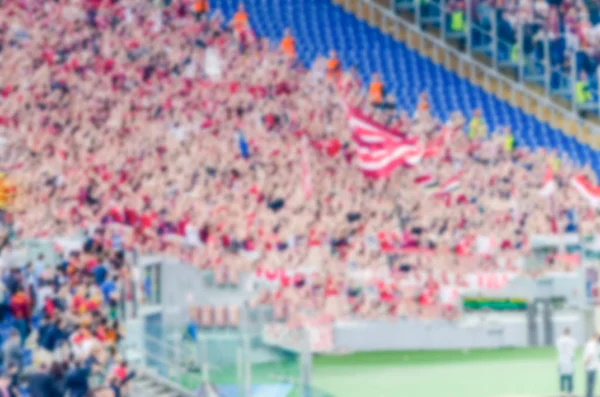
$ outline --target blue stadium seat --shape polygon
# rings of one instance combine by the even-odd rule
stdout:
[[[503,126],[510,126],[519,144],[531,147],[555,148],[568,155],[578,164],[591,164],[596,173],[600,175],[599,155],[589,147],[542,122],[475,86],[464,79],[423,57],[402,43],[359,20],[352,14],[328,0],[256,0],[244,1],[251,23],[257,34],[279,42],[286,27],[290,27],[296,39],[299,59],[308,65],[318,56],[326,56],[330,49],[336,49],[342,62],[345,67],[355,66],[365,82],[369,81],[372,72],[381,72],[385,85],[399,98],[398,105],[410,112],[414,111],[419,93],[426,90],[431,99],[435,115],[444,119],[454,111],[460,110],[468,117],[475,108],[481,108],[490,130],[493,131]],[[228,20],[236,11],[239,0],[212,0],[213,8],[220,8]]]

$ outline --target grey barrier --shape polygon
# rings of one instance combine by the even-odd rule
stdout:
[[[412,319],[353,321],[340,321],[334,325],[334,337],[336,349],[342,352],[405,350],[468,349],[486,349],[531,346],[528,337],[528,327],[525,313],[496,313],[483,315],[475,314],[467,314],[460,322],[451,322],[440,320],[428,322]],[[568,326],[579,343],[584,343],[587,334],[582,313],[578,311],[555,312],[552,319],[554,328],[560,331]],[[538,341],[546,340],[541,316],[535,320],[540,323],[538,328]]]

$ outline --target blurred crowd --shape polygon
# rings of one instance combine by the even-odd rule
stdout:
[[[33,261],[24,263],[10,243],[4,247],[1,258],[2,270],[0,313],[0,331],[2,347],[1,366],[5,377],[0,380],[0,391],[5,396],[53,397],[58,396],[120,396],[128,394],[128,381],[136,375],[130,370],[119,348],[122,338],[121,318],[124,286],[129,278],[129,265],[122,250],[113,250],[101,243],[101,229],[97,234],[88,238],[82,248],[63,254],[58,262],[50,262],[42,253]]]
[[[256,304],[272,304],[281,319],[324,310],[337,317],[395,315],[431,317],[453,313],[457,290],[469,284],[473,273],[513,274],[521,271],[520,257],[530,254],[529,236],[576,231],[587,234],[598,230],[597,212],[568,186],[573,175],[582,173],[595,182],[590,168],[581,169],[556,152],[532,151],[514,141],[510,130],[488,131],[477,109],[472,121],[455,114],[451,120],[437,120],[430,115],[427,93],[423,94],[415,112],[397,111],[377,76],[363,83],[348,65],[341,65],[334,52],[306,66],[297,60],[293,32],[283,32],[279,44],[255,36],[242,4],[230,22],[206,2],[180,1],[149,2],[92,0],[78,2],[3,2],[0,14],[2,80],[0,106],[3,169],[17,186],[17,196],[10,210],[15,232],[20,237],[66,236],[92,229],[101,249],[69,258],[74,264],[56,268],[51,278],[62,275],[71,304],[63,307],[64,312],[82,304],[86,327],[59,314],[58,304],[53,306],[55,315],[45,320],[60,331],[94,336],[116,330],[111,317],[89,315],[108,301],[101,286],[114,276],[123,277],[117,252],[135,248],[143,252],[165,252],[201,268],[213,270],[217,281],[234,283],[246,272],[269,285],[258,294]],[[423,143],[443,137],[440,153],[410,167],[400,167],[387,178],[368,178],[360,171],[346,118],[349,105],[402,135],[417,137]],[[557,185],[550,196],[539,192],[549,180]],[[551,270],[568,270],[572,263],[550,262]],[[74,360],[71,367],[90,369],[88,362]],[[208,325],[215,321],[212,309],[207,311]],[[109,271],[99,281],[94,272]],[[237,324],[237,312],[233,309],[231,324]],[[367,93],[362,84],[372,85]]]

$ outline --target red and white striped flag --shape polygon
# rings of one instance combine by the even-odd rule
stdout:
[[[557,189],[557,185],[554,179],[554,174],[551,166],[548,165],[545,172],[544,179],[542,186],[539,193],[543,197],[550,197]]]
[[[460,178],[463,172],[459,172],[448,179],[439,186],[436,191],[435,194],[439,194],[438,195],[450,193],[458,189],[461,185]]]
[[[424,152],[423,157],[426,158],[435,157],[441,154],[445,144],[451,140],[454,134],[458,130],[449,128],[448,126],[443,126],[439,134],[427,142]]]
[[[600,203],[600,187],[591,183],[584,174],[579,174],[571,179],[571,184],[575,190],[576,190],[585,198],[586,198],[592,207],[598,207]]]
[[[438,184],[437,180],[430,174],[424,174],[419,176],[414,179],[414,183],[419,186],[425,189],[430,189],[436,187]]]
[[[424,155],[424,149],[417,138],[410,138],[379,123],[364,115],[355,109],[348,109],[348,120],[352,133],[352,138],[356,146],[359,167],[368,175],[379,178],[387,176],[399,166],[412,166],[418,163]]]

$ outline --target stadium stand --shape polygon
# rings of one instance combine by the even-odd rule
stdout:
[[[253,28],[261,36],[279,40],[284,29],[291,24],[296,15],[303,15],[305,22],[293,24],[294,33],[297,38],[299,58],[308,63],[318,55],[324,56],[330,48],[336,48],[345,67],[355,66],[363,82],[368,82],[373,72],[380,73],[389,92],[393,92],[399,101],[398,106],[411,112],[415,110],[418,96],[422,91],[429,91],[434,114],[443,120],[447,120],[453,111],[459,111],[469,118],[474,109],[480,108],[492,132],[503,126],[510,126],[517,140],[526,146],[556,149],[569,154],[579,165],[590,164],[594,170],[598,169],[598,158],[595,152],[575,139],[566,135],[503,101],[498,99],[419,55],[399,42],[360,21],[340,7],[327,2],[276,2],[265,8],[257,4],[248,7]],[[226,16],[232,15],[236,2],[223,2],[218,4]],[[385,54],[400,54],[393,58]]]
[[[129,390],[129,382],[136,374],[127,369],[127,362],[117,349],[123,334],[119,322],[118,306],[122,289],[127,284],[123,276],[128,267],[121,252],[112,251],[88,238],[81,251],[62,256],[60,261],[52,262],[42,254],[30,259],[18,255],[19,250],[4,239],[1,259],[3,268],[1,333],[3,378],[2,393],[8,396],[41,396],[80,395],[93,391],[97,395],[115,395],[115,389]]]
[[[425,318],[455,318],[458,290],[481,281],[471,277],[490,272],[501,274],[491,281],[499,285],[523,270],[522,258],[530,253],[529,236],[576,231],[586,235],[598,229],[594,207],[599,198],[596,175],[600,169],[597,152],[450,73],[325,0],[266,0],[239,6],[237,1],[210,1],[210,20],[205,8],[184,2],[156,5],[126,1],[114,3],[91,2],[81,7],[59,3],[2,4],[7,40],[1,61],[11,79],[4,80],[0,110],[4,131],[3,168],[17,190],[5,221],[19,238],[76,235],[89,230],[84,252],[68,256],[57,270],[40,260],[16,275],[34,273],[32,285],[60,273],[59,286],[72,281],[65,310],[115,314],[117,284],[127,282],[126,250],[170,254],[213,273],[212,283],[221,289],[235,288],[248,273],[262,288],[252,304],[272,306],[275,319],[297,323],[306,319],[375,318],[393,316]],[[194,321],[208,329],[239,328],[239,306],[206,305],[191,315]],[[120,330],[99,318],[82,318],[89,328],[73,326],[76,338],[111,333],[114,346]],[[552,257],[543,271],[572,268],[578,264]],[[112,371],[121,387],[131,375],[121,363]],[[37,312],[59,310],[51,303]]]
[[[517,74],[516,78],[521,82],[533,82],[542,86],[547,95],[556,95],[572,101],[573,109],[598,111],[596,74],[597,64],[595,49],[597,45],[597,7],[591,2],[571,2],[561,3],[549,1],[506,3],[434,1],[418,10],[423,27],[435,25],[443,29],[443,33],[448,37],[461,39],[464,48],[468,37],[473,51],[493,58],[492,62],[507,70],[511,70]],[[411,3],[400,0],[393,2],[393,8],[398,11],[411,10],[416,14],[417,10]],[[519,61],[522,61],[523,69],[519,70]]]

